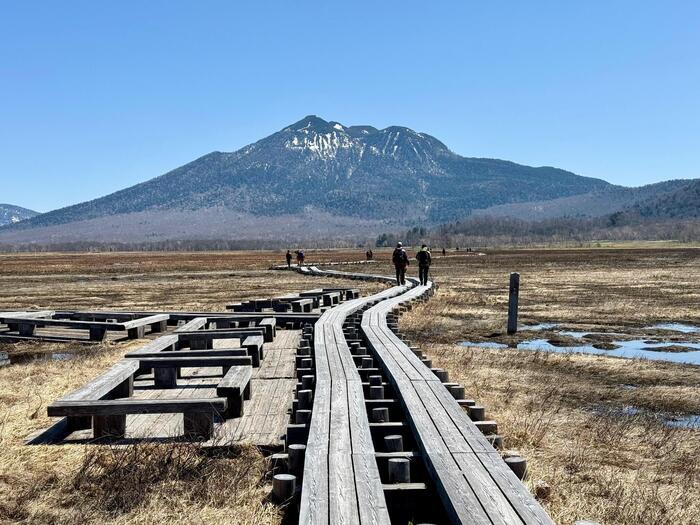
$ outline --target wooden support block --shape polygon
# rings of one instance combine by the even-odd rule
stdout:
[[[382,386],[370,386],[370,396],[369,394],[370,399],[384,399],[384,387]]]
[[[302,444],[291,444],[287,449],[288,456],[287,465],[289,472],[300,477],[303,472],[306,446]]]
[[[490,435],[486,436],[487,439],[492,446],[496,449],[502,449],[503,447],[503,437],[497,434],[492,434],[494,435]]]
[[[104,416],[92,416],[93,437],[96,439],[106,439],[111,438],[116,439],[125,437],[126,427],[126,415],[108,415]]]
[[[291,474],[277,474],[273,477],[272,494],[276,501],[281,502],[289,500],[294,496],[296,489],[296,476]]]
[[[177,376],[178,368],[174,367],[165,368],[158,367],[154,369],[154,380],[155,386],[162,388],[175,388],[177,385]]]
[[[387,452],[403,452],[403,439],[401,435],[386,435],[384,439],[385,448]]]
[[[389,483],[410,483],[410,461],[405,458],[392,458],[388,460],[388,475]]]
[[[514,456],[505,458],[505,462],[519,479],[522,480],[524,479],[527,472],[527,467],[526,460],[519,456]]]
[[[111,399],[125,398],[129,398],[133,396],[134,380],[133,375],[125,380],[120,384],[112,391],[108,397]]]
[[[369,376],[369,382],[370,386],[381,386],[383,382],[382,376],[380,375],[371,375],[373,376]]]
[[[463,386],[459,385],[452,385],[449,390],[450,390],[451,395],[456,399],[464,399],[465,394],[465,390]]]
[[[469,407],[469,415],[472,421],[481,421],[485,420],[485,408],[481,406],[476,405]]]
[[[128,333],[128,338],[131,339],[142,339],[145,335],[145,326],[137,326],[139,327],[130,328],[127,333]]]
[[[150,325],[152,334],[153,333],[161,333],[167,331],[167,320],[163,320],[165,321],[159,321]]]
[[[449,381],[449,375],[448,371],[440,368],[433,368],[432,370],[438,379],[443,383],[445,383]]]
[[[191,350],[202,350],[211,349],[212,345],[211,346],[211,341],[204,338],[194,338],[194,337],[189,340],[189,346]]]
[[[89,327],[89,339],[92,341],[104,341],[106,334],[106,327],[94,325]]]
[[[295,424],[304,425],[308,425],[310,422],[312,414],[312,411],[307,409],[298,409],[295,413]]]
[[[476,405],[476,402],[472,399],[461,399],[456,401],[458,402],[458,403],[462,408],[467,409]]]
[[[66,428],[69,433],[72,433],[73,431],[87,429],[91,428],[92,424],[92,416],[66,416]]]
[[[385,407],[372,408],[372,421],[378,423],[383,423],[389,421],[389,409]]]
[[[301,380],[301,384],[302,390],[308,390],[312,389],[315,381],[315,377],[309,374],[307,375],[302,376]]]
[[[213,411],[187,411],[183,412],[183,424],[185,437],[192,439],[196,439],[207,440],[211,438],[214,428],[214,412]]]
[[[29,337],[34,335],[35,328],[35,324],[23,323],[19,323],[18,326],[19,335],[21,336],[25,336]]]
[[[307,410],[312,408],[313,402],[313,390],[300,390],[297,397],[298,401],[298,408],[302,410]]]
[[[290,424],[287,426],[286,439],[286,445],[288,446],[292,444],[306,444],[308,440],[309,430],[308,425],[304,424]]]
[[[496,422],[491,420],[487,420],[483,421],[477,421],[473,424],[485,435],[490,435],[497,434],[498,430]]]

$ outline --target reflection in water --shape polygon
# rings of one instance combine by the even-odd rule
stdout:
[[[677,343],[663,342],[653,343],[642,340],[634,340],[630,341],[616,340],[611,342],[620,347],[613,350],[602,350],[591,345],[571,346],[556,346],[544,339],[537,339],[518,343],[517,349],[526,350],[543,351],[559,353],[581,353],[612,356],[626,358],[637,358],[666,361],[678,363],[700,365],[700,343]],[[470,346],[495,349],[508,348],[505,344],[493,342],[476,343],[472,342],[462,342],[462,346]],[[684,346],[693,350],[686,352],[667,352],[662,350],[663,348]]]
[[[674,331],[684,333],[700,333],[700,327],[679,323],[660,323],[647,328]]]

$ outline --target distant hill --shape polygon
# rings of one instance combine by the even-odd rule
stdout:
[[[481,210],[459,221],[440,225],[426,234],[416,235],[415,228],[400,235],[410,243],[429,241],[436,245],[448,243],[459,245],[491,245],[495,244],[518,245],[546,242],[609,240],[671,240],[685,242],[696,242],[700,240],[700,179],[680,181],[674,181],[636,188],[612,188],[599,192],[527,205],[502,206],[494,208],[498,213],[488,214],[489,210]]]
[[[37,212],[21,207],[8,204],[0,204],[0,226],[19,223],[21,221],[37,216]]]
[[[352,237],[375,233],[414,224],[436,224],[465,216],[473,210],[506,204],[562,198],[610,188],[607,182],[550,167],[530,167],[502,160],[461,157],[432,136],[395,125],[381,130],[370,126],[347,126],[311,115],[261,140],[232,153],[213,152],[161,176],[95,200],[64,208],[0,229],[0,242],[44,242],[82,240],[139,242],[169,239],[256,238]]]
[[[473,216],[509,217],[530,221],[534,221],[562,217],[602,217],[645,202],[650,202],[672,194],[688,185],[689,180],[672,180],[635,188],[612,186],[593,192],[547,200],[539,200],[528,202],[498,205],[473,211]]]
[[[680,220],[700,218],[700,178],[691,181],[687,181],[674,190],[647,198],[627,207],[613,216],[613,221],[634,222],[649,222],[665,220]]]

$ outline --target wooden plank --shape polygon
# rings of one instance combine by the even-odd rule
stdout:
[[[176,333],[196,331],[205,328],[207,324],[207,317],[197,317],[187,322],[182,326],[178,327],[174,332]]]
[[[115,415],[161,413],[175,413],[193,410],[205,410],[212,409],[222,412],[226,409],[227,403],[226,398],[214,398],[183,400],[174,399],[130,399],[71,401],[62,401],[56,402],[48,407],[49,416],[55,416],[106,415]]]
[[[157,338],[140,347],[125,354],[126,357],[137,357],[139,356],[175,350],[175,346],[178,341],[178,337],[175,335],[165,335]]]
[[[139,369],[139,362],[135,360],[125,360],[118,361],[106,371],[95,378],[83,386],[75,390],[62,398],[56,403],[83,400],[98,400],[109,394],[113,390],[130,377]]]
[[[220,357],[198,357],[194,358],[184,357],[177,357],[157,357],[138,359],[138,363],[144,368],[163,367],[167,368],[172,367],[181,368],[190,367],[194,368],[199,367],[215,367],[240,366],[251,365],[252,362],[250,357],[246,356]],[[176,354],[179,352],[172,352]]]

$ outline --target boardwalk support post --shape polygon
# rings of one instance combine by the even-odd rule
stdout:
[[[509,298],[508,311],[508,319],[507,330],[508,334],[515,334],[517,330],[518,303],[519,291],[519,273],[514,272],[510,274]]]
[[[526,460],[519,456],[513,456],[511,457],[505,458],[505,462],[519,479],[523,480],[526,474],[527,470]]]
[[[273,477],[272,492],[274,497],[277,501],[282,502],[289,500],[293,497],[296,489],[296,476],[289,474],[277,474]]]
[[[388,471],[389,483],[410,483],[410,463],[409,459],[403,458],[393,458],[388,460]]]

